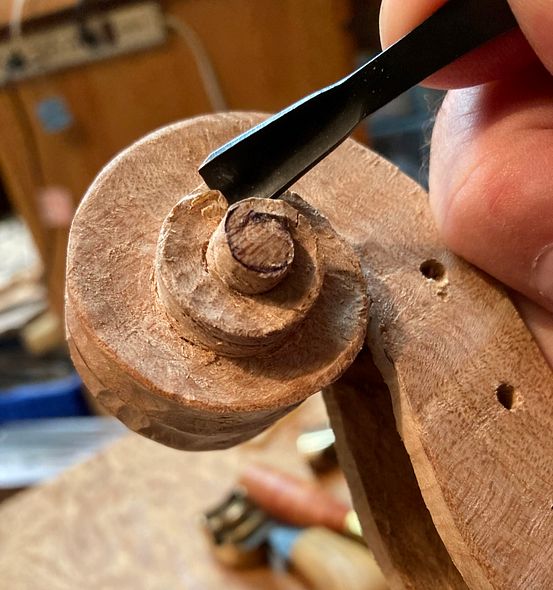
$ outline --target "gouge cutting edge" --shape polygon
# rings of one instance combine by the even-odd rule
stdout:
[[[230,204],[249,197],[273,198],[279,195],[347,138],[359,122],[416,84],[471,50],[516,26],[516,21],[506,0],[449,0],[422,24],[359,69],[336,83],[306,97],[235,138],[210,154],[198,170],[209,188],[221,191]]]

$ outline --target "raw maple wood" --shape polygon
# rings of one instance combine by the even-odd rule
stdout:
[[[230,287],[244,294],[256,294],[268,291],[277,285],[287,274],[294,258],[294,241],[291,234],[290,224],[297,225],[297,213],[292,207],[286,216],[284,200],[246,200],[229,208],[210,240],[207,252],[207,261],[223,281]],[[316,240],[313,233],[312,246],[316,250]],[[254,206],[264,204],[263,211]]]
[[[466,590],[467,586],[454,564],[435,527],[430,513],[425,504],[408,454],[396,429],[390,393],[368,350],[364,349],[340,380],[326,390],[324,398],[336,437],[336,444],[341,467],[348,474],[348,484],[355,500],[355,507],[367,539],[392,589],[449,590]]]
[[[435,228],[425,192],[394,167],[353,142],[346,143],[304,179],[321,187],[315,195],[305,192],[303,197],[325,214],[339,233],[353,245],[361,260],[372,303],[367,342],[376,366],[390,392],[396,427],[406,449],[424,501],[440,537],[468,587],[475,589],[547,589],[553,587],[553,517],[551,494],[553,487],[553,386],[550,369],[506,293],[494,280],[453,255],[444,247]],[[350,452],[359,459],[370,449],[370,422],[365,427],[358,404],[343,404],[330,418],[336,425],[338,439],[347,440]],[[403,564],[403,579],[389,577],[395,588],[442,588],[454,585],[446,563],[443,576],[433,584],[417,582],[413,572],[440,557],[438,552],[427,563],[415,560]],[[394,517],[389,515],[390,523],[379,530],[379,538],[400,552],[402,528],[393,528]],[[350,481],[379,477],[363,459],[349,476]],[[352,486],[359,506],[370,497],[363,487]],[[408,498],[410,472],[404,472],[405,490]],[[375,511],[391,501],[384,497],[375,505]],[[396,494],[398,489],[384,487],[381,493]],[[364,384],[362,380],[357,387],[362,400]],[[358,424],[358,436],[350,435],[354,424]],[[397,515],[397,520],[411,517],[410,512]],[[372,524],[361,519],[368,533]],[[392,570],[382,559],[381,564],[388,573]],[[371,547],[378,540],[369,533]],[[304,192],[301,180],[294,189]],[[365,404],[373,403],[367,394]]]
[[[375,401],[366,387],[366,376],[347,377],[326,394],[343,461],[368,539],[393,588],[456,588],[547,589],[552,586],[553,520],[551,493],[553,486],[553,417],[550,370],[502,287],[443,248],[435,228],[424,191],[391,165],[354,142],[349,140],[292,187],[311,207],[321,212],[359,257],[372,302],[367,340],[379,395]],[[217,390],[210,389],[209,405],[219,404],[229,428],[222,431],[199,416],[192,446],[216,432],[228,444],[242,439],[247,423],[268,423],[301,399],[306,377],[294,382],[294,373],[309,355],[322,353],[326,364],[337,351],[325,343],[329,331],[316,324],[295,350],[263,373],[255,398],[245,395],[244,380],[251,379],[251,372],[228,373],[229,367],[251,368],[250,361],[202,356],[183,366],[183,354],[176,355],[159,335],[159,325],[149,313],[151,302],[146,299],[156,235],[163,217],[159,203],[173,203],[199,182],[193,136],[200,135],[206,152],[259,121],[259,116],[241,114],[203,118],[159,132],[114,161],[95,184],[81,208],[68,266],[68,325],[74,357],[88,384],[128,425],[178,447],[183,441],[175,436],[182,397],[162,395],[152,383],[128,381],[129,371],[163,374],[163,385],[190,389],[197,404],[199,390],[193,376],[209,374]],[[325,376],[329,383],[350,365],[354,357],[345,353]],[[111,195],[111,217],[95,207],[100,193]],[[116,244],[111,239],[120,224],[136,229]],[[350,313],[334,291],[334,311],[344,319]],[[248,412],[237,406],[230,389],[249,401]],[[334,238],[335,247],[323,250],[326,261],[343,242]],[[130,193],[136,210],[123,206]],[[135,321],[124,324],[131,307]]]
[[[202,346],[208,350],[229,357],[248,357],[273,351],[302,326],[308,314],[326,312],[312,308],[319,299],[324,282],[324,264],[315,231],[311,226],[307,205],[294,195],[287,195],[284,200],[250,199],[227,211],[226,199],[217,191],[199,190],[189,197],[183,198],[172,208],[162,225],[154,262],[157,297],[167,313],[174,330],[182,338]],[[227,225],[228,216],[235,217],[234,212],[254,218],[265,218],[264,231],[256,231],[256,242],[247,244],[247,258],[254,262],[255,254],[266,254],[268,258],[257,268],[244,266],[229,249],[229,242],[246,257],[241,238],[254,236],[248,231],[238,235],[232,224]],[[285,222],[289,225],[286,232],[295,252],[294,258],[284,268],[287,278],[277,270],[276,275],[266,269],[274,258],[265,248],[273,243],[267,232],[277,239]],[[304,207],[304,215],[295,207]],[[271,283],[274,287],[264,295]]]
[[[210,240],[226,213],[227,203],[217,191],[194,190],[202,183],[196,168],[212,149],[231,137],[245,119],[241,114],[198,118],[163,129],[136,143],[109,164],[92,185],[73,220],[68,251],[66,321],[72,357],[90,391],[111,412],[133,430],[175,448],[194,450],[228,447],[256,435],[304,399],[335,380],[354,359],[366,334],[367,306],[366,286],[356,254],[334,231],[326,219],[295,194],[287,194],[281,204],[253,198],[245,204],[254,215],[276,214],[285,218],[294,243],[294,257],[287,275],[269,292],[247,296],[224,283],[205,258]]]

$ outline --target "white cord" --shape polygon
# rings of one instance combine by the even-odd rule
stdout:
[[[9,27],[10,37],[13,39],[21,37],[22,31],[22,18],[23,10],[26,0],[12,0],[12,7],[11,11]]]
[[[206,93],[210,102],[213,111],[222,111],[229,110],[213,64],[199,35],[186,23],[181,19],[167,14],[165,20],[167,28],[173,31],[185,41],[189,48],[193,56]],[[19,0],[23,2],[26,0]]]

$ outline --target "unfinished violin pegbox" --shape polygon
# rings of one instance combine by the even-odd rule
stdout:
[[[135,431],[173,447],[194,450],[227,447],[254,436],[310,395],[332,382],[351,364],[362,345],[366,331],[368,308],[365,280],[353,249],[335,232],[328,221],[296,193],[288,193],[278,200],[250,198],[229,207],[221,192],[201,188],[197,168],[208,152],[244,129],[244,118],[230,115],[204,117],[164,129],[135,144],[117,158],[99,175],[84,199],[73,222],[68,253],[67,282],[67,331],[72,357],[89,390],[115,415]]]

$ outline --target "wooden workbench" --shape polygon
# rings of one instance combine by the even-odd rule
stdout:
[[[176,451],[131,434],[96,458],[68,471],[53,482],[15,496],[0,506],[0,587],[12,590],[95,590],[103,589],[134,590],[207,590],[223,588],[227,590],[304,590],[303,583],[288,573],[272,573],[267,567],[243,572],[226,569],[214,560],[199,522],[200,514],[220,501],[231,488],[242,468],[252,459],[310,478],[310,471],[295,452],[295,436],[305,427],[320,426],[325,420],[325,409],[319,397],[309,401],[270,431],[249,443],[227,451],[204,453],[189,453]],[[349,497],[343,478],[336,473],[324,481],[326,487],[345,499]]]

